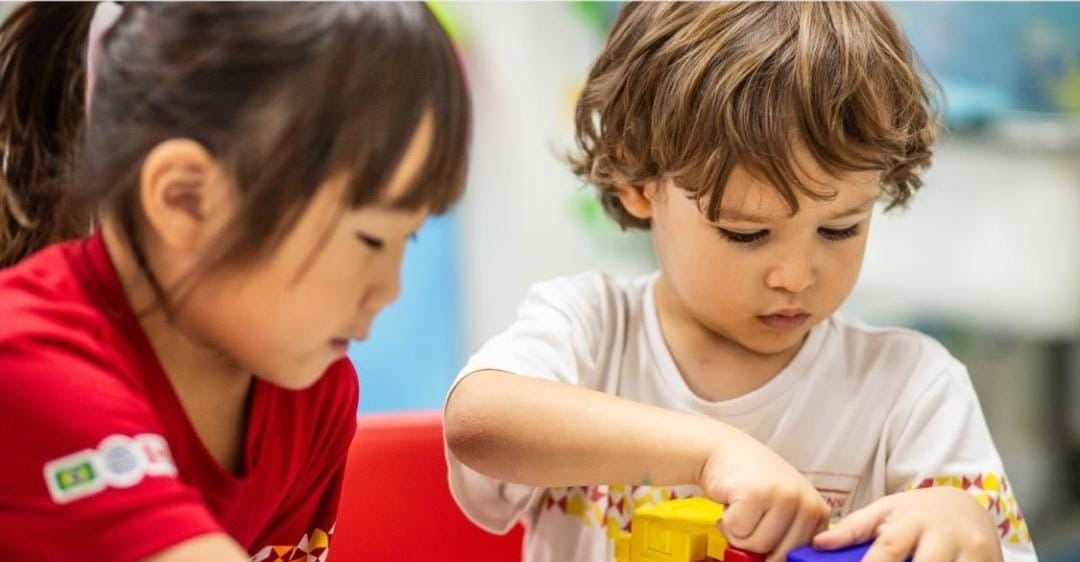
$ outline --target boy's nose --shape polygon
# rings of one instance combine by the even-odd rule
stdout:
[[[816,273],[807,255],[784,260],[770,269],[766,275],[765,282],[769,288],[794,293],[800,293],[813,286],[816,280]]]

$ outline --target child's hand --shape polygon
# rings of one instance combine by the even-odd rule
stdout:
[[[728,447],[713,454],[703,466],[699,484],[707,496],[726,505],[720,527],[733,546],[752,552],[769,553],[768,562],[783,562],[789,550],[807,544],[815,534],[827,528],[830,512],[829,506],[810,483],[781,457],[757,441],[747,438],[746,446]]]
[[[851,514],[833,527],[814,538],[813,547],[830,550],[872,540],[874,544],[863,558],[864,562],[899,562],[910,556],[914,562],[956,561],[961,562],[1001,562],[1002,553],[995,526],[988,512],[969,494],[956,488],[942,487],[913,490],[884,497],[866,507]]]

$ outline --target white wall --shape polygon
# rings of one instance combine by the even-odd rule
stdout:
[[[1001,137],[948,138],[936,148],[935,164],[925,176],[926,184],[907,209],[876,214],[872,228],[863,274],[847,308],[865,318],[896,324],[929,317],[992,327],[996,331],[1024,337],[1076,337],[1080,332],[1080,153],[1075,151],[1025,148]]]
[[[629,260],[619,257],[620,247],[628,243],[622,238],[597,240],[573,216],[584,190],[561,159],[573,145],[573,107],[589,65],[602,44],[602,36],[566,3],[464,3],[450,5],[461,27],[462,40],[475,108],[475,128],[472,163],[467,193],[460,210],[461,254],[463,260],[464,320],[467,327],[466,347],[470,352],[509,323],[528,286],[538,281],[602,265],[617,271],[643,270],[649,259],[632,250]],[[598,244],[616,248],[616,256],[598,251]],[[641,236],[629,245],[645,247]]]

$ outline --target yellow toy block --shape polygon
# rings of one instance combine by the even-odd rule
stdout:
[[[702,562],[708,557],[717,560],[723,560],[723,553],[727,546],[727,541],[716,525],[723,513],[723,506],[705,498],[695,497],[663,502],[639,508],[634,511],[631,525],[632,531],[629,541],[629,555],[620,560],[619,539],[616,539],[616,559],[621,562],[625,559],[629,562]]]
[[[631,562],[631,535],[628,533],[622,533],[614,538],[614,546],[615,562]]]

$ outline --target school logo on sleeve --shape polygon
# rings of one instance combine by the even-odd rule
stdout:
[[[61,504],[96,494],[108,488],[127,488],[139,483],[145,476],[177,476],[177,470],[171,456],[167,443],[163,437],[153,434],[141,434],[133,437],[121,435],[111,435],[102,440],[96,449],[87,449],[47,462],[44,466],[43,472],[50,495],[55,502]]]

